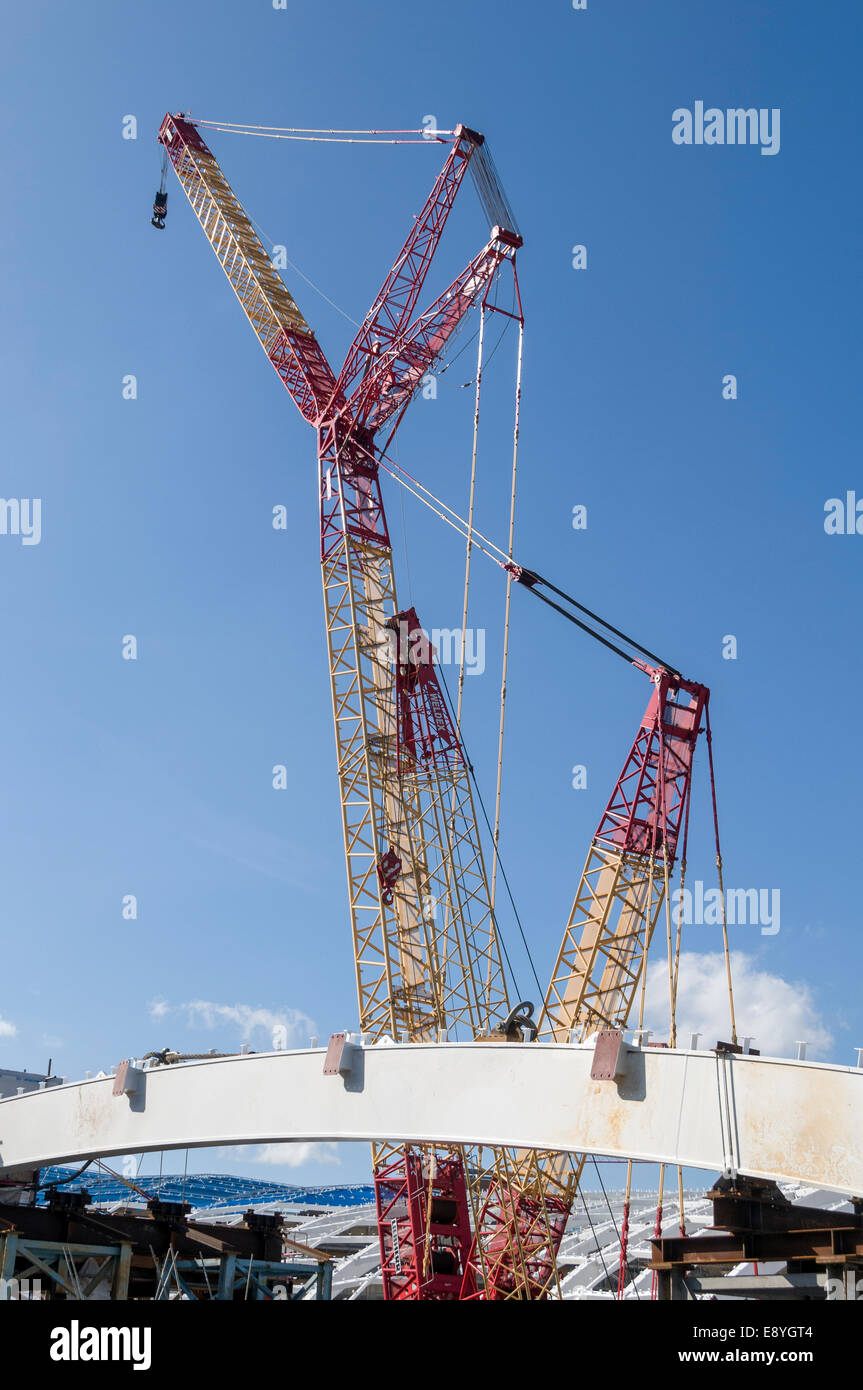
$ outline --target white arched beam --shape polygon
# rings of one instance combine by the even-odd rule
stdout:
[[[659,1048],[627,1048],[616,1079],[592,1080],[593,1042],[576,1045],[486,1043],[349,1047],[341,1059],[342,1073],[324,1075],[324,1049],[244,1055],[157,1067],[130,1074],[131,1092],[118,1094],[114,1076],[63,1085],[0,1101],[0,1177],[10,1171],[121,1153],[285,1141],[399,1140],[528,1147],[640,1159],[805,1183],[852,1195],[863,1195],[863,1071],[834,1065]]]

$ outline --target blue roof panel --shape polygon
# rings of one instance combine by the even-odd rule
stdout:
[[[368,1184],[303,1187],[230,1175],[197,1173],[185,1175],[141,1175],[134,1183],[150,1196],[166,1201],[185,1201],[196,1207],[213,1208],[279,1202],[315,1206],[346,1207],[374,1201],[374,1188]],[[143,1200],[121,1180],[100,1173],[97,1169],[88,1170],[68,1182],[77,1169],[54,1167],[42,1170],[40,1183],[60,1183],[63,1191],[87,1190],[95,1204],[126,1200],[133,1204]],[[38,1195],[38,1202],[43,1205],[47,1199],[44,1188]]]

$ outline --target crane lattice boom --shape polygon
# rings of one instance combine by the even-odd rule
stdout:
[[[465,170],[483,138],[460,126],[443,169],[350,349],[338,380],[292,295],[275,271],[252,225],[195,125],[184,117],[166,115],[159,134],[187,197],[263,348],[307,422],[315,427],[318,442],[322,575],[350,907],[361,1028],[373,1041],[387,1034],[422,1042],[486,1032],[508,1012],[507,993],[466,764],[432,662],[392,652],[393,629],[406,622],[415,634],[420,624],[412,609],[403,614],[397,601],[389,532],[380,486],[376,434],[388,424],[391,436],[425,373],[435,364],[470,307],[488,293],[497,270],[513,260],[521,238],[505,229],[493,228],[490,241],[424,314],[411,318]],[[415,1193],[420,1172],[431,1202],[435,1184],[455,1193],[456,1219],[440,1231],[430,1224],[422,1254],[406,1226],[394,1261],[388,1261],[389,1219],[381,1216],[385,1287],[388,1297],[457,1298],[467,1262],[469,1224],[463,1154],[386,1148],[373,1154],[380,1201],[389,1209],[393,1181]],[[395,1263],[413,1270],[409,1279],[395,1278]]]
[[[521,241],[482,136],[459,125],[443,168],[352,344],[337,377],[193,121],[168,114],[158,135],[197,217],[268,358],[317,438],[322,576],[360,1028],[373,1041],[389,1036],[420,1043],[460,1037],[521,1040],[526,1019],[510,1006],[474,808],[468,765],[416,611],[398,605],[391,543],[379,477],[380,433],[394,434],[413,396],[474,304],[485,304],[499,269],[511,265],[522,322],[514,260]],[[667,891],[690,798],[694,749],[710,692],[670,670],[632,660],[655,681],[651,701],[592,843],[540,1018],[541,1035],[562,1041],[626,1023],[645,967],[646,953]],[[480,1155],[446,1147],[385,1145],[373,1151],[385,1297],[397,1299],[543,1298],[557,1284],[556,1257],[582,1166],[548,1152],[494,1150],[487,1169]],[[460,185],[473,160],[482,204],[495,221],[488,242],[429,308],[416,315],[417,302]],[[503,566],[529,587],[555,587],[510,563]],[[545,597],[546,601],[588,632],[585,622]],[[593,632],[608,647],[625,655],[610,639]]]

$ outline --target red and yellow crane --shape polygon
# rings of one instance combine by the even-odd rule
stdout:
[[[429,654],[416,660],[418,617],[397,604],[391,542],[379,479],[378,442],[384,430],[391,439],[413,395],[472,305],[486,298],[498,269],[513,264],[521,239],[516,231],[496,223],[487,243],[426,311],[413,313],[461,182],[472,160],[482,165],[478,185],[491,212],[507,209],[479,135],[462,125],[454,131],[448,158],[336,376],[312,331],[278,273],[195,123],[168,113],[158,135],[181,185],[265,352],[317,438],[323,588],[360,1026],[371,1042],[385,1036],[419,1042],[486,1033],[510,1012],[466,761]],[[457,1298],[468,1259],[469,1216],[463,1155],[392,1149],[374,1154],[386,1291],[392,1297]]]
[[[516,320],[522,321],[515,261],[522,242],[482,136],[462,125],[453,130],[445,164],[336,375],[193,120],[168,113],[157,136],[201,226],[272,365],[317,438],[322,580],[360,1026],[370,1043],[384,1038],[425,1043],[466,1037],[522,1040],[536,1033],[532,1020],[511,1007],[464,749],[416,611],[399,607],[379,468],[409,403],[473,305],[496,309],[489,293],[500,271],[513,275]],[[593,840],[539,1022],[540,1036],[556,1043],[626,1025],[669,883],[689,803],[693,752],[709,694],[632,643],[653,665],[615,646],[608,634],[621,635],[534,573],[507,563],[512,578],[650,675],[655,687],[642,725]],[[556,1258],[582,1165],[557,1154],[493,1151],[490,1164],[449,1146],[391,1146],[373,1151],[385,1297],[396,1299],[544,1298],[556,1285]],[[489,240],[429,308],[417,313],[418,300],[457,193],[470,168],[491,226]],[[154,212],[154,225],[163,227],[167,202],[163,176]]]

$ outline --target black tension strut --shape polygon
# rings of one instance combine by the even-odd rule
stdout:
[[[667,662],[586,607],[537,572],[513,563],[504,567],[518,583],[527,589],[539,599],[607,648],[631,664],[634,659],[632,655],[540,591],[540,587],[548,589],[573,608],[610,633],[619,638],[654,664],[678,679],[683,679],[682,674],[675,665]]]

